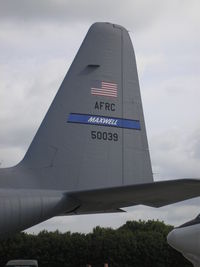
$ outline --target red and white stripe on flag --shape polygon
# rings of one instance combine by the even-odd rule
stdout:
[[[91,90],[91,94],[93,95],[102,96],[113,97],[117,97],[118,89],[117,84],[112,82],[108,82],[102,81],[98,89],[98,87],[92,87]]]

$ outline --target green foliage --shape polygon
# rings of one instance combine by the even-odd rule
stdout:
[[[94,267],[103,267],[103,263],[108,262],[110,267],[147,267],[151,266],[158,267],[164,267],[166,266],[175,267],[179,266],[184,267],[191,267],[190,263],[184,259],[184,257],[169,246],[166,241],[167,233],[174,228],[159,221],[129,221],[116,230],[109,228],[104,228],[98,227],[94,228],[92,233],[87,234],[73,233],[69,232],[61,233],[59,231],[51,232],[43,231],[36,235],[21,233],[0,243],[0,263],[3,267],[7,261],[11,259],[37,259],[39,263],[39,267],[76,267],[85,266],[88,262]]]

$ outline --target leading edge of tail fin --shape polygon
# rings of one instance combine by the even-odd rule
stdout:
[[[127,30],[120,26],[109,23],[95,23],[90,28],[61,86],[23,160],[21,166],[32,170],[40,188],[74,190],[93,189],[152,182],[153,179],[141,100],[135,56],[130,38]]]

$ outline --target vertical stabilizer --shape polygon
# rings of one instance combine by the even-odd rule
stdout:
[[[135,57],[131,41],[127,30],[120,26],[108,23],[96,23],[91,26],[57,94],[21,164],[22,167],[30,169],[34,174],[34,178],[40,188],[76,190],[100,188],[133,184],[153,182],[153,180],[144,120],[139,85]]]

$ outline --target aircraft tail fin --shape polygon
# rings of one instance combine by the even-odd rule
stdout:
[[[152,173],[143,113],[135,57],[131,41],[127,30],[120,26],[108,23],[95,23],[90,28],[60,88],[22,162],[21,166],[32,170],[37,185],[41,188],[72,190],[84,190],[144,183],[149,183],[153,181]]]

